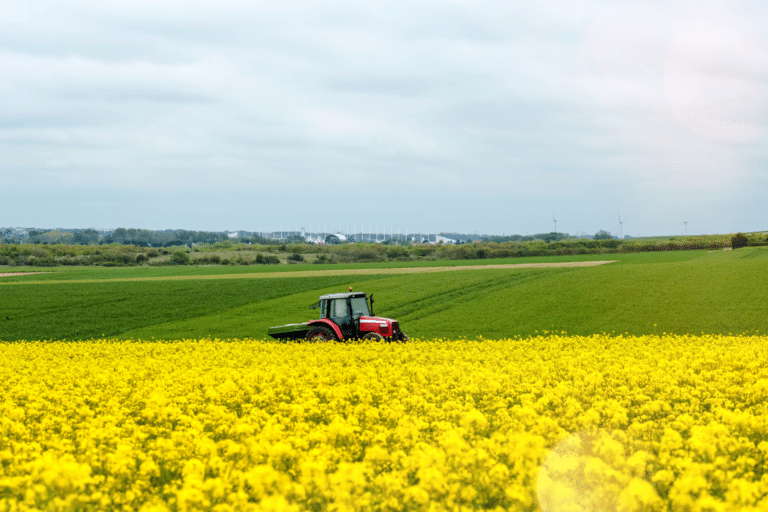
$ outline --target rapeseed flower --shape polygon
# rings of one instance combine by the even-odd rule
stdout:
[[[657,336],[597,335],[583,337],[545,332],[533,338],[492,340],[414,340],[408,344],[284,344],[252,340],[182,340],[166,343],[101,340],[82,342],[25,342],[0,344],[0,510],[340,510],[617,510],[767,510],[768,488],[763,467],[768,457],[768,338],[755,336]]]

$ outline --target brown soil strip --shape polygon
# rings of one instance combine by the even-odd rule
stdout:
[[[149,277],[102,279],[67,280],[59,281],[20,281],[2,284],[40,284],[63,283],[111,282],[178,280],[221,279],[248,279],[271,278],[300,277],[311,277],[353,275],[409,274],[475,270],[500,269],[545,268],[572,267],[586,267],[606,264],[615,262],[616,260],[600,261],[567,262],[553,263],[537,263],[490,265],[420,267],[381,268],[365,269],[349,269],[305,271],[270,272],[185,276],[171,276]]]
[[[25,275],[42,274],[47,273],[45,272],[11,272],[7,273],[0,273],[0,277],[8,277]]]

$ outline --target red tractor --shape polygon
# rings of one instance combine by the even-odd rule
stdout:
[[[399,322],[388,318],[373,316],[373,295],[368,299],[364,292],[352,292],[350,287],[350,293],[337,293],[320,296],[319,301],[310,306],[310,310],[320,308],[320,318],[303,323],[271,327],[267,330],[267,334],[276,339],[305,339],[312,342],[327,341],[342,341],[353,339],[396,341],[404,342],[408,340],[408,336],[400,330]]]

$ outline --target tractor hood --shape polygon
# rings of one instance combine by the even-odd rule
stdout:
[[[372,316],[360,316],[361,329],[364,324],[385,324],[390,325],[395,320],[388,318],[384,317]]]
[[[368,332],[374,332],[380,334],[383,338],[388,338],[392,337],[395,331],[399,331],[399,324],[394,320],[386,317],[366,316],[360,316],[360,325],[359,329],[361,333]]]

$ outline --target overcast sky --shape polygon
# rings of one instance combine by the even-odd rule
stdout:
[[[682,234],[697,234],[768,230],[768,13],[763,2],[726,1],[456,0],[415,1],[41,0],[34,2],[0,2],[0,226],[51,228],[176,228],[217,231],[331,227],[386,230],[530,235],[554,230],[571,233],[620,232],[634,236]]]

